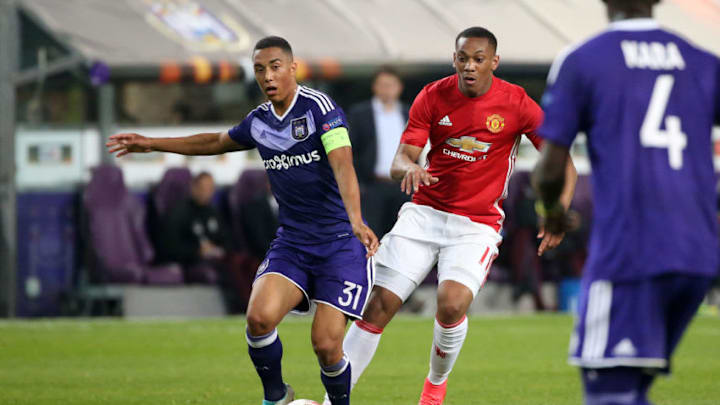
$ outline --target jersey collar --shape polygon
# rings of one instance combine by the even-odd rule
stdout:
[[[627,31],[646,31],[653,30],[661,28],[660,27],[659,23],[655,20],[651,18],[636,18],[634,19],[630,19],[612,22],[608,25],[608,30]]]
[[[292,101],[290,105],[283,115],[279,116],[276,112],[272,103],[270,103],[270,108],[273,115],[280,121],[282,121],[290,112],[293,108],[298,98],[300,87],[301,86],[297,84],[295,93]]]
[[[470,97],[462,93],[459,88],[459,83],[460,77],[457,72],[454,76],[454,84],[455,92],[465,99],[471,101],[480,101],[485,99],[488,95],[492,93],[497,85],[499,79],[493,74],[491,80],[491,85],[487,92],[481,95],[474,97]]]

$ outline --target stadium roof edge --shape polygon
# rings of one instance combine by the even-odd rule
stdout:
[[[150,74],[155,69],[171,64],[186,66],[201,60],[216,69],[221,64],[233,64],[240,72],[250,57],[255,40],[271,34],[283,36],[290,41],[296,54],[310,65],[318,65],[330,60],[344,67],[372,63],[400,63],[405,64],[450,63],[455,35],[467,26],[482,25],[493,31],[499,39],[499,51],[503,62],[515,65],[549,65],[561,49],[603,29],[607,24],[601,1],[521,0],[489,0],[481,2],[458,0],[397,0],[380,3],[357,0],[307,0],[300,2],[273,0],[245,0],[238,2],[219,0],[118,0],[113,2],[78,0],[18,0],[19,7],[89,66],[99,61],[108,66],[113,76],[120,74]],[[720,5],[696,0],[677,1],[665,0],[658,8],[657,17],[663,25],[685,33],[693,42],[718,54],[720,49]]]

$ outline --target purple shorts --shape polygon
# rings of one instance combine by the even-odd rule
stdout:
[[[712,279],[706,277],[675,274],[668,274],[642,280],[616,283],[607,280],[583,281],[578,310],[579,314],[570,343],[570,363],[585,368],[636,367],[669,370],[670,358],[681,337],[712,284]]]
[[[268,274],[275,274],[285,277],[303,291],[305,298],[293,311],[305,314],[310,308],[310,302],[323,303],[334,307],[350,317],[360,319],[370,294],[374,281],[374,264],[372,258],[366,259],[366,248],[356,237],[348,237],[329,242],[310,245],[293,244],[279,238],[274,240],[264,260],[258,268],[255,280]]]

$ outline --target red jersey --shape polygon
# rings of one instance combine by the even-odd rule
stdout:
[[[488,225],[499,232],[505,217],[501,202],[507,197],[508,183],[513,169],[521,135],[525,133],[538,149],[542,141],[535,133],[542,122],[543,116],[541,108],[528,96],[523,88],[494,77],[489,91],[482,96],[471,98],[462,94],[458,88],[458,75],[453,75],[431,83],[424,87],[414,101],[410,110],[408,124],[400,143],[423,147],[430,138],[431,149],[428,155],[428,172],[440,180],[434,185],[421,187],[412,200],[417,204],[427,205],[439,210],[468,217],[472,221]]]

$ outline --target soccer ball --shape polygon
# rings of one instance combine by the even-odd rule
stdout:
[[[320,405],[319,403],[311,400],[305,399],[297,399],[288,404],[289,405]]]

